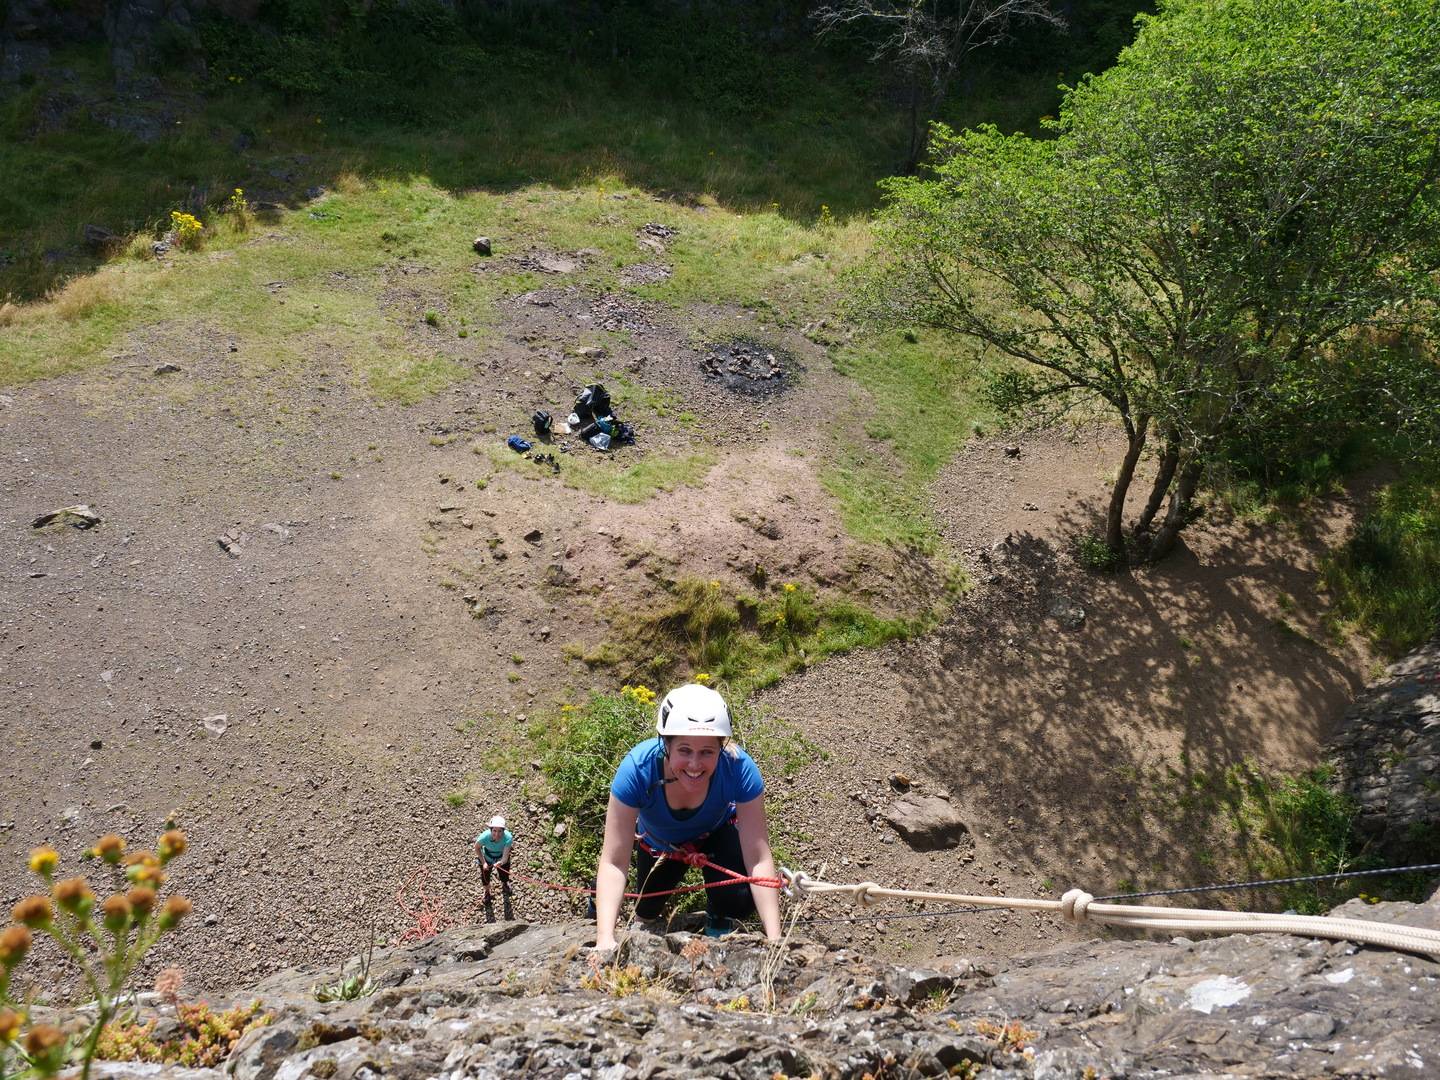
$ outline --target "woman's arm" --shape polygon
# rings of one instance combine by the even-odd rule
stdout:
[[[737,828],[747,875],[777,877],[768,840],[768,827],[763,794],[755,799],[737,805]],[[769,941],[778,941],[781,936],[781,924],[778,891],[771,887],[752,884],[751,889],[757,911]]]
[[[622,901],[634,844],[638,809],[627,805],[611,793],[608,804],[603,844],[596,871],[596,949],[609,949],[615,946],[615,926]]]

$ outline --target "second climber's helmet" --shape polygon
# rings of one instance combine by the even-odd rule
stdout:
[[[656,729],[661,737],[680,735],[730,737],[732,733],[729,711],[722,695],[713,689],[696,683],[681,685],[667,693],[658,710]]]

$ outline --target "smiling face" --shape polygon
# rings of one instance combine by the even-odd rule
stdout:
[[[667,762],[671,777],[686,791],[704,790],[716,768],[724,741],[717,736],[674,736],[669,739]]]
[[[503,837],[504,830],[502,827],[493,826],[489,829],[492,840],[499,842]]]

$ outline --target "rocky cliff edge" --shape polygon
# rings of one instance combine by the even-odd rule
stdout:
[[[988,1077],[1335,1076],[1433,1077],[1440,1074],[1440,962],[1403,953],[1271,934],[1196,940],[1101,940],[987,965],[960,959],[923,969],[888,966],[854,950],[833,950],[796,938],[775,949],[742,934],[718,941],[687,933],[632,935],[603,966],[589,959],[589,926],[504,923],[452,930],[421,944],[377,953],[370,973],[376,990],[358,1001],[318,1004],[312,988],[334,973],[302,968],[279,973],[253,989],[274,1018],[239,1044],[226,1070],[239,1080],[339,1080],[500,1078],[827,1077],[983,1076]],[[1439,891],[1423,904],[1349,902],[1331,914],[1440,928]],[[109,1064],[102,1076],[155,1076],[159,1066]],[[164,1074],[187,1080],[222,1080],[220,1071],[168,1069]]]

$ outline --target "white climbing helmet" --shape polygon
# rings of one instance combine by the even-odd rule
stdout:
[[[690,683],[671,690],[662,701],[657,714],[656,732],[662,736],[689,735],[713,736],[728,738],[732,733],[729,711],[721,694],[713,689],[700,684]]]
[[[490,819],[488,827],[504,829],[506,826],[506,821],[504,817],[499,815],[495,815]]]

